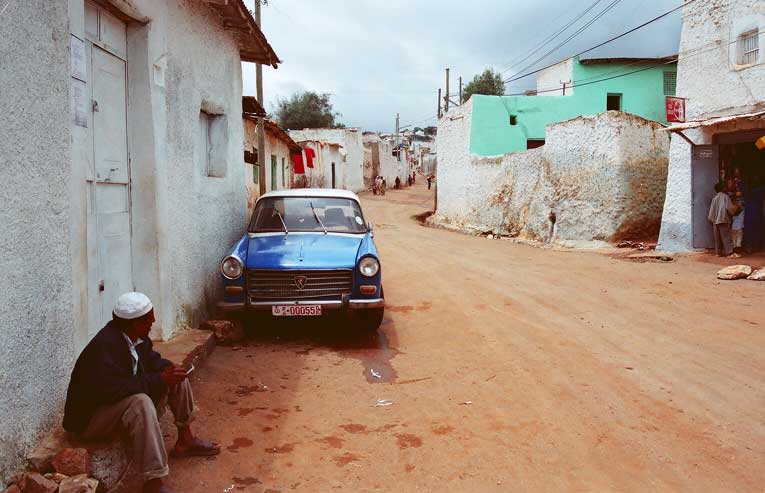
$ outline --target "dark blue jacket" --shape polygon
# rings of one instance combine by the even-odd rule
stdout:
[[[98,407],[115,403],[131,395],[145,393],[156,402],[167,390],[160,377],[161,370],[172,363],[164,359],[152,349],[152,342],[148,339],[136,347],[138,355],[138,366],[137,375],[133,375],[133,360],[123,332],[110,321],[88,344],[77,359],[68,389],[63,425],[67,431],[78,433],[84,431],[93,414]]]

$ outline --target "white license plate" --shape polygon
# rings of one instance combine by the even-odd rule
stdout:
[[[322,316],[322,305],[291,305],[285,306],[282,305],[278,306],[272,306],[272,316]]]

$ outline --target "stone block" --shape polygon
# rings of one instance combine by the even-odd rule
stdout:
[[[19,485],[22,493],[55,493],[59,485],[53,481],[47,479],[40,474],[35,472],[31,472],[24,475]]]
[[[752,267],[745,265],[732,265],[734,266],[729,266],[722,269],[717,273],[717,278],[723,280],[731,280],[744,279],[752,274]]]
[[[89,475],[91,471],[90,462],[90,456],[87,450],[83,448],[66,448],[57,453],[51,462],[56,472],[69,476],[77,476],[82,474]]]
[[[208,320],[202,324],[201,329],[213,331],[220,342],[226,343],[241,342],[245,337],[243,322],[236,320]]]
[[[747,278],[749,280],[761,281],[765,281],[765,268],[761,268],[751,273]]]
[[[12,484],[7,488],[5,489],[5,493],[22,493],[20,488],[16,484]]]
[[[99,483],[97,480],[89,478],[84,474],[81,475],[70,477],[63,480],[60,484],[59,489],[59,493],[96,493]]]

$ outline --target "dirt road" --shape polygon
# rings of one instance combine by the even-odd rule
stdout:
[[[222,454],[214,459],[172,460],[170,484],[182,492],[267,491],[470,491],[761,491],[765,482],[765,304],[765,283],[716,281],[717,265],[688,256],[671,263],[634,263],[596,253],[556,251],[425,228],[410,217],[428,209],[433,200],[422,183],[413,190],[391,191],[384,197],[364,196],[365,213],[376,225],[376,240],[382,254],[387,305],[386,319],[378,337],[337,335],[326,325],[279,326],[238,348],[219,348],[193,381],[200,407],[195,428],[222,444]],[[393,401],[389,406],[377,406],[378,400]]]

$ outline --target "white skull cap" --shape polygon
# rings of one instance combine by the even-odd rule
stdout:
[[[119,318],[131,320],[144,316],[152,310],[153,306],[150,300],[145,294],[137,292],[129,292],[119,296],[115,304],[113,312]]]

